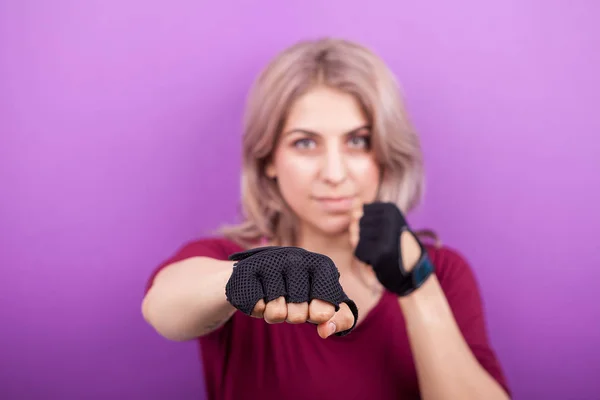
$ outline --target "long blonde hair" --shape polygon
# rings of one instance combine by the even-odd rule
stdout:
[[[242,151],[241,195],[243,220],[239,225],[222,227],[220,233],[244,247],[253,247],[265,239],[283,245],[294,245],[296,236],[296,217],[283,199],[275,181],[266,176],[265,167],[273,151],[289,110],[294,101],[317,84],[337,89],[355,96],[360,103],[372,129],[372,146],[382,171],[378,200],[394,202],[404,213],[411,211],[421,200],[424,184],[423,160],[419,139],[409,120],[395,77],[382,60],[370,50],[359,44],[341,39],[326,38],[300,42],[286,49],[275,57],[258,76],[249,93],[244,120]],[[418,231],[419,235],[435,237],[432,231]]]

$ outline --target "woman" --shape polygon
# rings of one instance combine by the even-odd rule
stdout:
[[[413,234],[405,225],[403,215],[419,202],[423,183],[423,168],[419,140],[407,118],[394,76],[377,56],[360,45],[342,40],[327,39],[298,43],[277,56],[260,75],[249,96],[243,143],[242,198],[245,220],[240,226],[224,228],[220,236],[188,243],[153,273],[142,306],[144,318],[164,337],[178,341],[197,339],[200,345],[209,399],[309,399],[332,398],[365,399],[508,399],[508,389],[500,367],[488,341],[480,297],[474,275],[465,261],[451,249],[422,243],[423,233]],[[245,263],[243,250],[267,246],[295,246],[332,261],[339,272],[339,282],[347,301],[324,301],[324,297],[291,302],[284,295],[264,296],[244,313],[231,295]],[[391,238],[395,232],[396,265],[387,271],[410,271],[424,259],[434,267],[413,290],[395,291],[394,276],[382,272],[381,262],[369,256],[384,250],[373,250],[383,242],[379,239],[368,242],[367,230]],[[386,212],[369,211],[383,203]],[[239,265],[233,269],[233,258]]]

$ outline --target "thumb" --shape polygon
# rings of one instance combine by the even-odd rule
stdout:
[[[352,312],[346,303],[341,303],[340,308],[329,321],[319,324],[317,328],[318,333],[320,337],[324,339],[336,333],[348,330],[354,325],[354,316]]]
[[[352,248],[356,248],[359,241],[360,234],[359,229],[359,223],[363,213],[362,207],[362,203],[357,199],[354,203],[354,207],[352,208],[351,215],[351,220],[349,228],[350,240]]]

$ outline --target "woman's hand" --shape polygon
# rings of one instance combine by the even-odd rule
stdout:
[[[415,236],[408,231],[403,231],[400,236],[400,248],[403,250],[401,255],[404,269],[409,272],[413,269],[420,256],[421,249],[418,241]],[[353,249],[356,249],[358,245],[360,237],[360,221],[364,214],[363,203],[357,200],[355,203],[351,218],[351,222],[349,228],[349,232],[350,242]]]
[[[357,204],[353,214],[353,221],[349,228],[350,241],[355,249],[355,256],[362,262],[372,266],[379,281],[389,290],[399,295],[403,295],[411,290],[410,274],[425,250],[416,237],[410,230],[402,213],[393,203],[377,203],[367,204],[363,206]]]
[[[353,249],[357,249],[356,248],[359,242],[360,236],[360,221],[363,215],[363,204],[360,200],[356,199],[354,205],[353,210],[351,214],[351,221],[349,227],[349,235],[350,243]]]
[[[307,322],[317,324],[319,336],[325,338],[333,334],[340,336],[348,334],[354,327],[358,318],[358,311],[356,305],[344,292],[339,282],[339,272],[331,259],[324,255],[308,251],[297,247],[268,246],[233,254],[229,258],[235,262],[234,270],[226,286],[227,300],[235,307],[247,315],[264,319],[269,323],[302,323]]]
[[[262,299],[258,301],[251,314],[252,317],[259,318],[264,318],[265,322],[272,324],[286,322],[292,324],[297,324],[309,322],[317,325],[317,332],[321,338],[326,338],[333,334],[349,330],[354,326],[354,315],[346,303],[340,304],[340,309],[336,312],[333,305],[324,301],[317,299],[313,299],[310,303],[306,302],[302,303],[287,303],[285,297],[282,296],[267,303]]]

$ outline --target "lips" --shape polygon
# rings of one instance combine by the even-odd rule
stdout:
[[[318,201],[328,201],[333,202],[340,201],[351,200],[355,197],[353,196],[315,196],[314,199]]]
[[[327,211],[349,211],[353,206],[354,196],[344,196],[342,197],[315,197],[315,199],[322,208]]]

